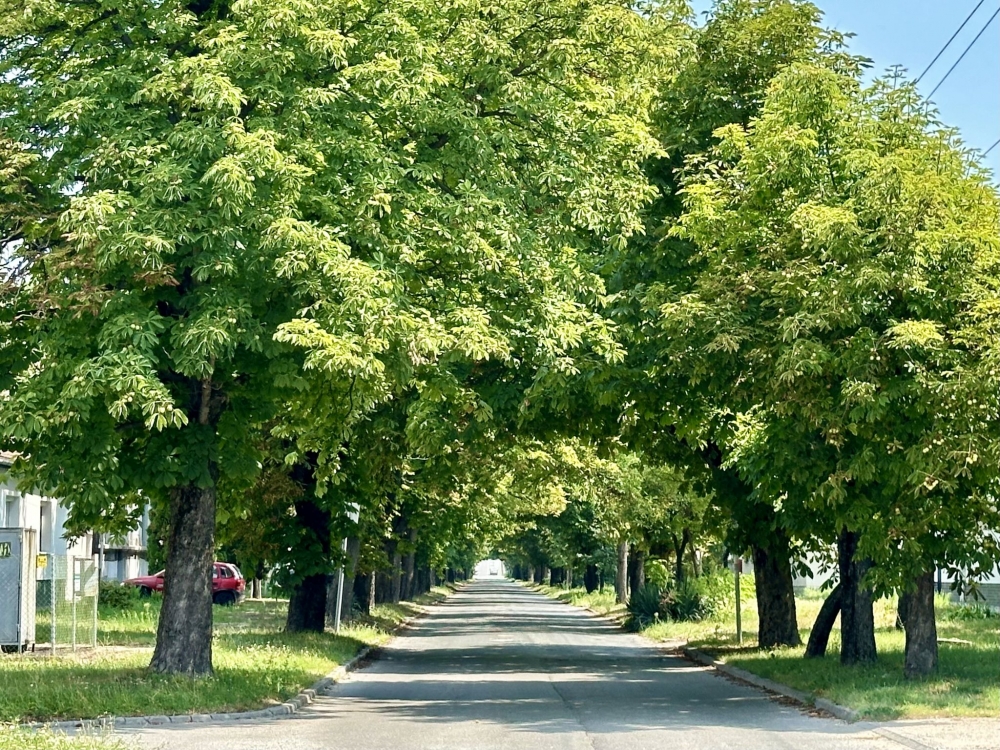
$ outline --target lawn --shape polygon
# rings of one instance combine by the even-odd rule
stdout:
[[[125,742],[118,738],[85,736],[75,737],[68,737],[62,734],[40,731],[26,731],[11,726],[7,727],[0,725],[0,750],[130,750],[134,749],[134,744]]]
[[[845,667],[839,664],[839,619],[832,634],[826,658],[809,660],[803,659],[804,647],[760,651],[756,646],[757,615],[755,599],[744,599],[742,607],[743,645],[737,644],[735,608],[698,622],[660,622],[643,631],[644,636],[663,642],[685,642],[724,661],[761,676],[856,709],[867,718],[876,719],[981,716],[996,716],[1000,701],[1000,617],[963,619],[963,610],[942,598],[938,599],[938,638],[968,643],[941,642],[938,671],[933,677],[912,682],[903,678],[904,634],[895,629],[895,599],[878,600],[875,607],[879,662],[872,666]],[[568,590],[550,587],[535,587],[552,597],[600,612],[616,612],[612,593],[587,595],[582,589]],[[821,592],[809,590],[796,599],[799,628],[804,643],[823,600]]]
[[[236,608],[215,607],[214,677],[196,679],[155,675],[147,672],[159,610],[159,599],[155,597],[124,611],[102,611],[99,621],[99,649],[51,657],[41,654],[0,656],[0,723],[116,716],[228,712],[254,709],[285,701],[350,659],[364,647],[383,644],[400,623],[420,610],[420,604],[442,599],[448,591],[442,587],[416,602],[377,607],[373,617],[343,627],[341,634],[290,634],[282,632],[287,601],[248,601]]]
[[[583,588],[576,588],[568,589],[544,585],[533,585],[532,588],[551,597],[572,605],[585,608],[601,615],[614,617],[623,615],[625,611],[624,605],[616,603],[614,589],[609,587],[589,593]]]

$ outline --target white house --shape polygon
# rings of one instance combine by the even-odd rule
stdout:
[[[102,577],[109,580],[119,580],[147,574],[146,556],[148,520],[148,507],[144,513],[140,527],[121,538],[113,538],[105,535],[98,540],[92,532],[71,541],[64,538],[68,509],[56,499],[20,491],[15,481],[8,473],[16,455],[0,450],[0,528],[26,528],[36,531],[39,552],[56,555],[69,555],[76,558],[94,557],[99,561],[103,559]],[[49,568],[39,568],[39,580],[47,580]]]

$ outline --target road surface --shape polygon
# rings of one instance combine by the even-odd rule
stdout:
[[[353,674],[296,717],[239,722],[215,726],[183,725],[144,730],[139,735],[144,746],[166,750],[387,750],[550,748],[572,750],[638,750],[642,748],[772,750],[899,750],[904,746],[877,733],[875,727],[808,715],[800,708],[774,701],[758,690],[735,684],[585,612],[547,598],[512,582],[480,579],[463,588],[396,640],[368,667]]]

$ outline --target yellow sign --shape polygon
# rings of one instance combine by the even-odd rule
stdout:
[[[38,554],[36,557],[36,568],[45,568],[47,565],[47,554]]]

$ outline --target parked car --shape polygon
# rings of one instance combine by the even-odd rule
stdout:
[[[215,604],[227,606],[235,604],[243,599],[245,591],[245,580],[239,569],[234,564],[215,562],[213,566],[213,578],[212,582],[213,600]],[[162,570],[155,574],[128,579],[123,584],[139,587],[140,596],[149,596],[154,592],[162,592],[164,587],[164,571]]]

